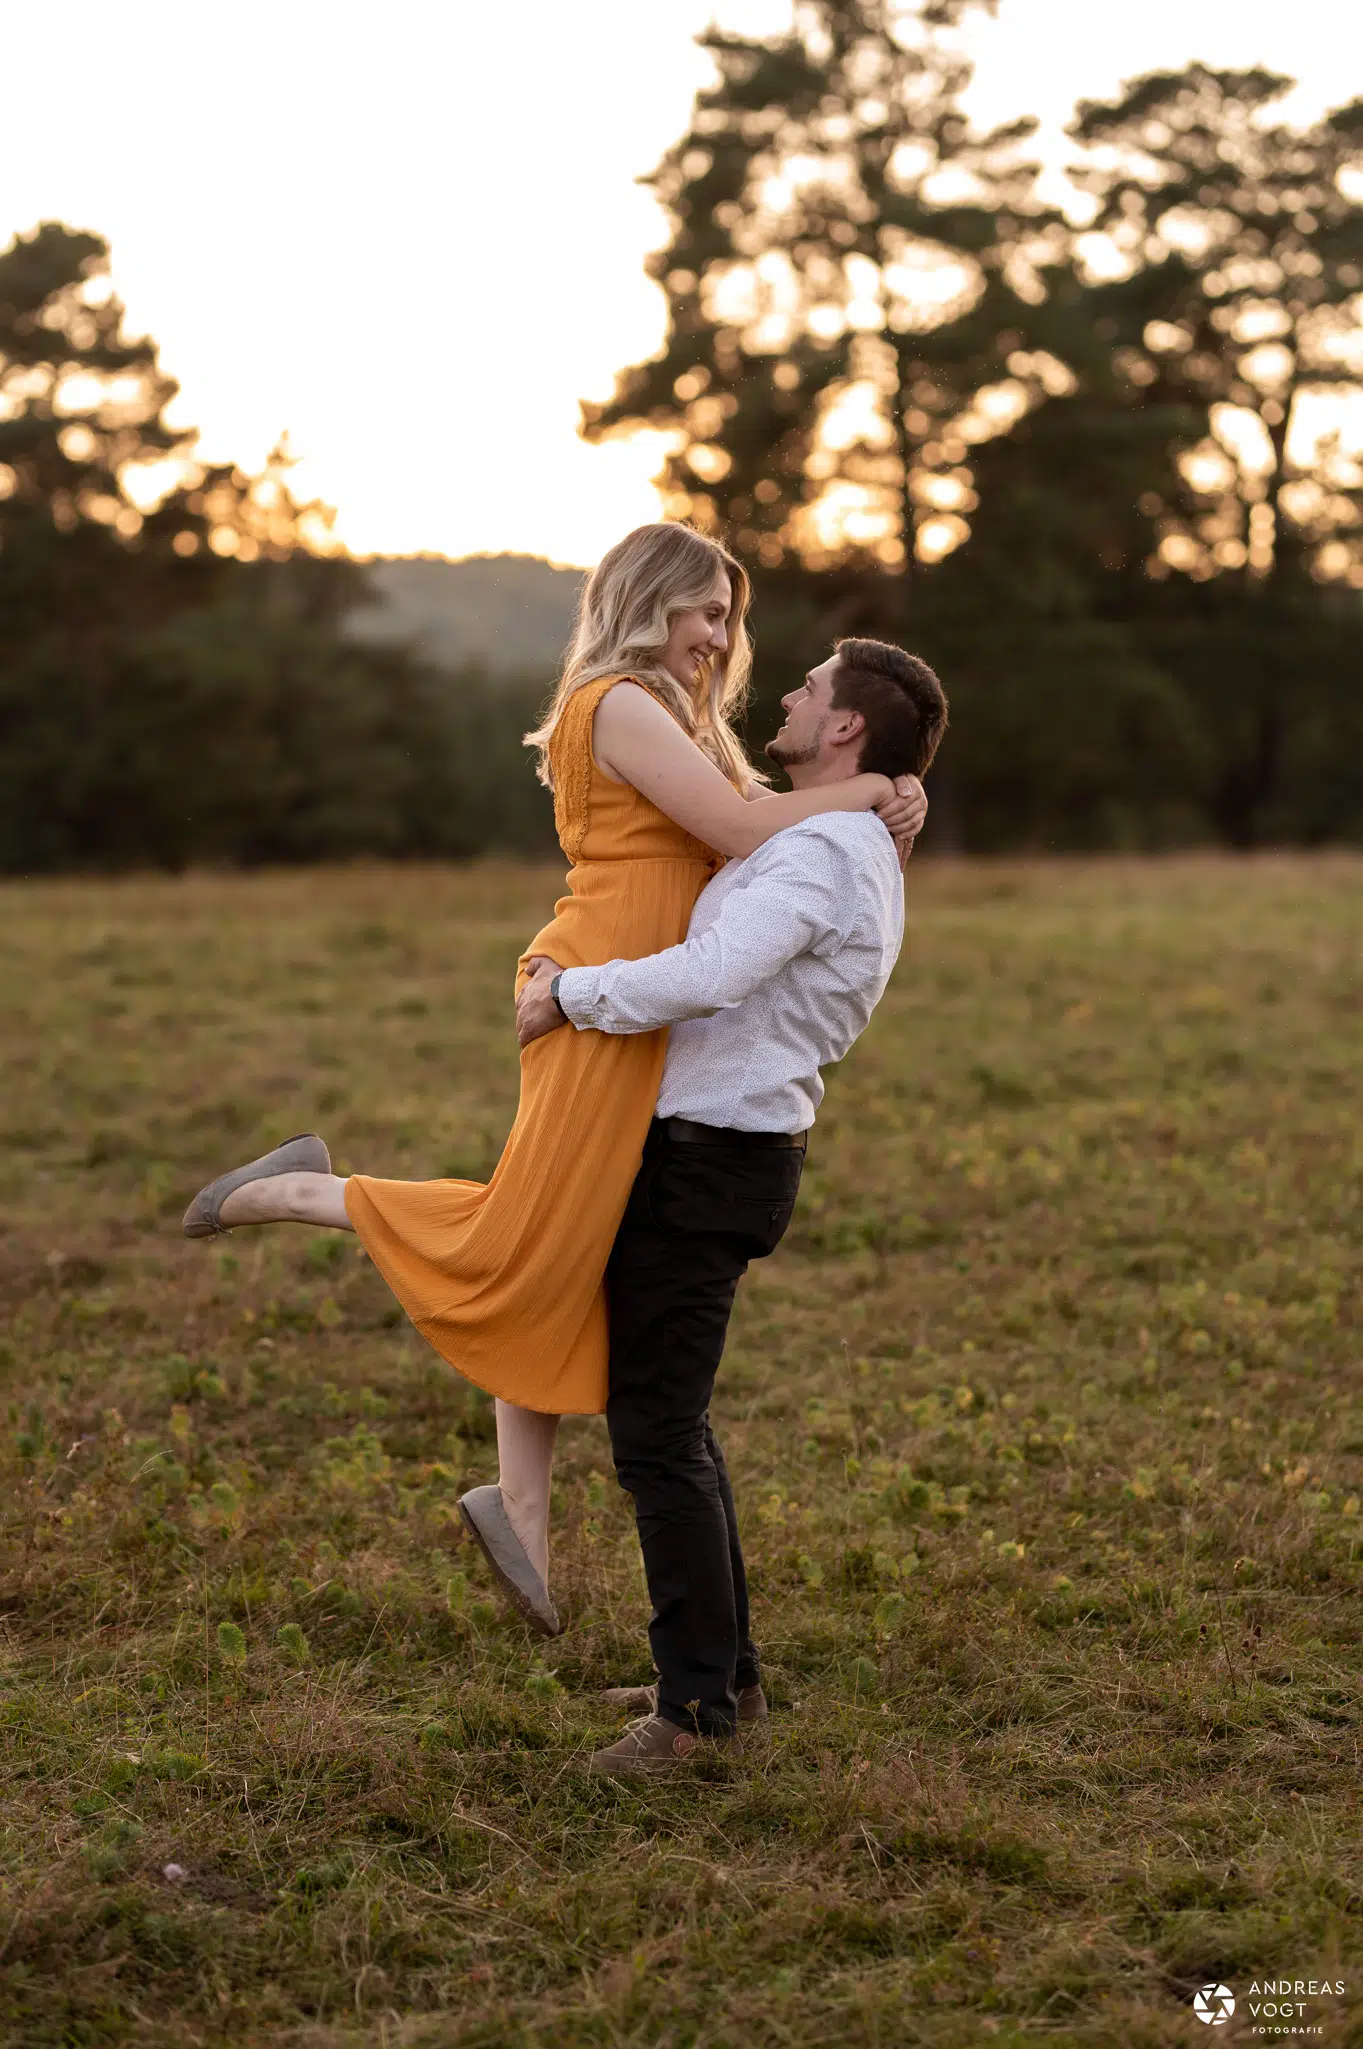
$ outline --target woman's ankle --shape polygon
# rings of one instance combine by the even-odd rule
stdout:
[[[548,1582],[548,1517],[547,1504],[519,1500],[505,1484],[499,1480],[499,1488],[506,1513],[516,1535],[544,1583]]]
[[[278,1181],[253,1180],[242,1184],[230,1192],[220,1205],[219,1218],[223,1227],[233,1229],[285,1219],[278,1207]],[[262,1192],[269,1190],[273,1200],[262,1201]]]

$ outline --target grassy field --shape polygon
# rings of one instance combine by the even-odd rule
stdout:
[[[905,961],[866,1038],[830,1085],[791,1236],[742,1293],[716,1407],[744,1517],[775,1716],[766,1754],[672,1786],[589,1781],[583,1755],[619,1727],[595,1691],[648,1675],[642,1571],[599,1421],[565,1430],[556,1501],[555,1589],[570,1626],[548,1646],[504,1618],[453,1513],[460,1488],[494,1475],[489,1409],[425,1349],[350,1239],[283,1229],[187,1246],[177,1218],[199,1181],[297,1129],[320,1128],[345,1170],[482,1176],[496,1157],[516,1101],[511,965],[557,888],[550,870],[394,871],[8,887],[0,893],[3,1573],[0,2039],[6,2044],[589,2045],[1153,2045],[1250,2041],[1264,1978],[1342,1981],[1295,2016],[1334,2044],[1363,2040],[1359,1776],[1363,1446],[1358,1219],[1363,1173],[1363,862],[1340,859],[915,869]],[[1208,1980],[1233,1988],[1235,2020],[1206,2037],[1189,2002]]]

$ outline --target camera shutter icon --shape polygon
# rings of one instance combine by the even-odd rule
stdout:
[[[1194,1996],[1193,2009],[1200,2021],[1207,2025],[1215,2027],[1225,2025],[1233,2016],[1235,2009],[1235,2000],[1232,1992],[1225,1984],[1203,1985]]]

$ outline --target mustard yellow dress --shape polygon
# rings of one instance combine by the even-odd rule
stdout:
[[[546,1034],[521,1052],[521,1097],[515,1122],[490,1182],[402,1182],[354,1174],[346,1183],[346,1209],[362,1244],[419,1331],[461,1375],[495,1396],[546,1413],[597,1413],[606,1407],[607,1327],[602,1277],[638,1165],[660,1085],[667,1032],[614,1036],[569,1027]],[[568,702],[550,742],[557,832],[570,866],[566,894],[519,962],[517,988],[532,954],[546,954],[565,968],[646,955],[683,940],[697,895],[722,862],[629,785],[606,779],[594,765],[591,742],[594,710],[618,676],[585,685]]]

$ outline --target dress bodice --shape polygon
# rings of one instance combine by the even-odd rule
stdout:
[[[573,865],[620,860],[697,860],[719,866],[719,858],[709,846],[684,830],[630,784],[609,778],[596,765],[592,750],[592,726],[597,707],[609,689],[623,678],[609,675],[583,686],[568,700],[548,744],[554,784],[555,822],[562,850]]]

